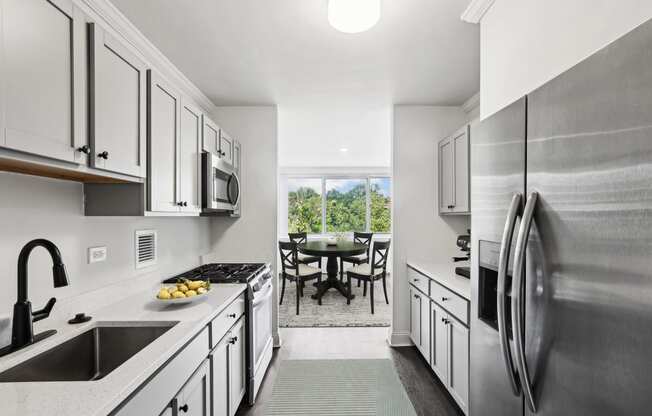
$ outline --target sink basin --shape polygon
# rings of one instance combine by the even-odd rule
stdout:
[[[57,381],[91,381],[103,378],[174,326],[179,322],[124,322],[122,323],[101,324],[12,368],[0,373],[0,382],[34,382]]]

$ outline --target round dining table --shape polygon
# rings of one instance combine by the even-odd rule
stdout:
[[[321,257],[327,257],[327,279],[317,285],[318,290],[316,294],[311,297],[314,299],[319,299],[331,288],[337,289],[343,296],[348,297],[348,290],[344,284],[338,279],[338,258],[359,255],[367,252],[368,246],[364,244],[348,241],[336,242],[338,244],[330,245],[325,241],[310,241],[297,246],[298,251],[306,255]],[[351,295],[351,300],[356,296]]]

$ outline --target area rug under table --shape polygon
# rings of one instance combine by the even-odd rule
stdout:
[[[375,282],[375,313],[371,315],[370,304],[370,294],[368,289],[367,297],[363,296],[363,287],[357,287],[357,283],[352,283],[352,292],[356,297],[347,305],[346,298],[334,289],[330,289],[322,298],[322,305],[310,297],[318,290],[309,281],[304,290],[304,297],[300,299],[300,315],[296,315],[296,284],[287,281],[283,304],[279,306],[279,327],[390,327],[392,312],[391,304],[392,296],[392,278],[388,276],[387,281],[388,297],[391,303],[386,305],[381,282]],[[279,291],[281,286],[279,280]]]
[[[377,359],[375,360],[289,360],[281,362],[271,399],[265,412],[266,416],[285,415],[345,416],[352,415],[405,416],[416,416],[416,413],[396,372],[392,361],[388,359]]]

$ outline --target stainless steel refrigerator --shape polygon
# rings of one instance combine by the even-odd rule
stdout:
[[[652,414],[652,22],[647,22],[520,100],[483,121],[474,131],[472,143],[472,318],[471,325],[470,412],[472,416],[635,415]]]

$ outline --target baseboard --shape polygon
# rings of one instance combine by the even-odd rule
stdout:
[[[410,337],[409,331],[395,331],[397,332],[392,332],[387,340],[388,344],[392,347],[403,347],[410,346],[414,345]]]

